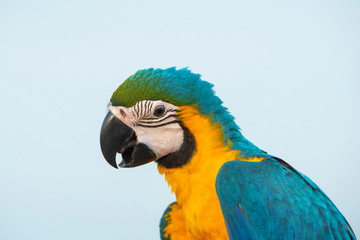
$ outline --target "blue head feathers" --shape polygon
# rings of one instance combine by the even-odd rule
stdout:
[[[199,74],[195,74],[186,68],[178,70],[174,67],[166,69],[155,69],[151,68],[138,71],[119,86],[112,96],[111,101],[112,105],[131,107],[137,102],[143,100],[162,100],[178,106],[183,106],[188,105],[196,107],[201,114],[210,118],[212,122],[220,125],[224,135],[225,144],[232,144],[232,149],[236,149],[241,150],[241,154],[245,155],[262,153],[263,152],[243,137],[239,130],[239,128],[234,121],[234,117],[228,113],[227,108],[222,106],[222,102],[215,94],[212,88],[213,86],[211,83],[201,80]]]

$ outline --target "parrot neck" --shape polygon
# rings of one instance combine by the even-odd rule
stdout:
[[[236,160],[257,162],[262,160],[262,157],[256,155],[249,157],[245,157],[245,154],[240,154],[242,149],[234,149],[235,144],[231,141],[236,139],[234,134],[234,138],[227,139],[228,145],[225,145],[223,129],[219,124],[215,124],[208,118],[200,114],[194,107],[188,106],[179,107],[179,119],[189,131],[193,134],[196,144],[196,150],[189,162],[181,167],[175,168],[168,168],[158,165],[159,174],[164,174],[166,180],[171,187],[171,191],[176,194],[177,203],[182,212],[187,231],[198,238],[206,236],[206,239],[227,239],[226,229],[215,187],[216,176],[223,164],[228,161]],[[236,144],[237,147],[246,145],[246,139]],[[209,233],[216,234],[209,238]],[[201,224],[199,224],[199,219],[201,219]],[[171,224],[169,227],[171,232]]]
[[[229,113],[227,108],[226,108],[221,105],[215,105],[205,111],[205,115],[210,117],[212,124],[217,125],[221,130],[221,135],[223,139],[225,145],[229,146],[233,150],[239,150],[239,157],[247,159],[257,157],[268,157],[269,155],[264,151],[259,148],[252,143],[243,136],[240,130],[240,127],[236,124],[234,120],[235,118]],[[212,112],[209,114],[208,112]]]

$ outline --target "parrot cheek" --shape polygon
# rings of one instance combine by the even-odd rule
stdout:
[[[157,155],[155,160],[159,159],[180,149],[183,143],[183,131],[178,124],[174,124],[170,126],[165,126],[157,128],[147,128],[149,129],[139,128],[135,127],[135,131],[137,136],[138,142],[142,143],[150,149]]]

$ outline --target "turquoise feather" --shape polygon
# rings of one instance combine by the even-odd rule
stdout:
[[[171,210],[171,206],[177,203],[175,202],[173,202],[167,207],[163,214],[161,218],[159,228],[160,226],[160,236],[161,240],[170,240],[170,237],[172,236],[166,237],[164,236],[165,232],[165,229],[168,224],[169,218],[169,216],[167,215]]]
[[[216,187],[230,240],[251,239],[323,239],[355,239],[355,235],[347,221],[327,196],[308,178],[294,169],[286,163],[279,159],[271,157],[260,162],[231,161],[224,164],[217,175]]]

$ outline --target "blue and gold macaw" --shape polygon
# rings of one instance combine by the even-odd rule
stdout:
[[[251,143],[243,136],[234,120],[212,89],[213,85],[200,79],[200,75],[192,73],[187,69],[147,69],[138,71],[118,87],[111,97],[108,113],[103,123],[100,136],[101,147],[104,157],[113,167],[117,168],[116,158],[117,152],[123,156],[119,166],[123,168],[134,167],[156,161],[160,174],[164,174],[166,180],[175,194],[177,201],[167,208],[160,222],[160,236],[162,240],[239,239],[355,239],[355,235],[344,217],[327,196],[307,177],[282,160],[268,154]]]

